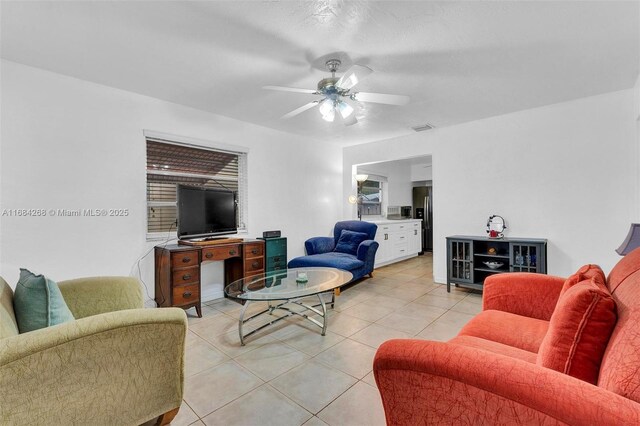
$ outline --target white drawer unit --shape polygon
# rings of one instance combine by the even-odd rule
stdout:
[[[422,245],[421,230],[422,232],[421,223],[413,223],[409,230],[408,242],[409,246],[409,253],[417,253],[421,251]]]
[[[380,244],[376,255],[375,267],[379,267],[415,256],[421,249],[421,220],[404,220],[400,221],[390,220],[386,221],[377,222],[378,228],[375,240]]]
[[[382,263],[387,263],[392,256],[391,251],[392,246],[390,238],[390,225],[378,225],[378,229],[376,233],[375,241],[379,242],[379,247],[376,253],[375,264],[376,266]]]

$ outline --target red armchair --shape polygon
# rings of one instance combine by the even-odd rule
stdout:
[[[465,326],[458,336],[446,343],[421,340],[392,340],[384,343],[379,349],[374,360],[374,372],[389,425],[442,424],[542,424],[607,425],[640,424],[640,280],[640,248],[622,259],[610,273],[606,285],[617,305],[617,321],[607,345],[595,385],[536,363],[538,349],[545,335],[565,280],[557,277],[531,274],[505,274],[493,276],[485,281],[482,312]]]

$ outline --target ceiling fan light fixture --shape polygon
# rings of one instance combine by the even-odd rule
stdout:
[[[343,119],[347,118],[354,112],[354,108],[350,105],[343,101],[339,101],[338,104],[338,109]]]
[[[351,92],[352,88],[358,84],[365,77],[373,72],[370,68],[362,65],[354,64],[339,78],[335,76],[341,64],[340,59],[328,59],[326,63],[327,69],[331,72],[331,76],[320,80],[317,85],[317,89],[303,89],[281,86],[264,86],[263,89],[291,92],[303,93],[322,96],[323,97],[308,103],[282,116],[281,119],[288,119],[298,115],[317,105],[323,119],[328,122],[334,122],[337,110],[342,118],[342,123],[346,126],[354,125],[359,121],[354,108],[348,101],[369,102],[392,105],[406,105],[410,100],[409,96],[363,92]],[[357,112],[361,117],[365,110],[362,105],[358,105]]]
[[[326,98],[320,102],[319,106],[319,110],[322,116],[329,114],[328,113],[334,109],[333,102],[330,98]]]
[[[321,102],[320,101],[319,110],[324,120],[329,122],[333,122],[335,118],[335,109],[333,100],[327,98]]]
[[[323,119],[328,122],[333,122],[335,118],[335,111],[332,110],[331,112],[322,116]]]

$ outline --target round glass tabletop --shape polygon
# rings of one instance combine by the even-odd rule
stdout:
[[[230,297],[245,300],[282,300],[299,298],[330,291],[349,282],[354,277],[350,272],[334,268],[320,267],[309,267],[307,268],[296,268],[276,273],[260,274],[238,280],[228,285],[224,291]]]

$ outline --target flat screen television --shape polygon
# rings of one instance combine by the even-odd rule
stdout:
[[[233,191],[216,189],[206,189],[185,185],[178,185],[177,191],[178,221],[178,238],[194,238],[233,234],[237,232],[237,201],[237,193]]]

